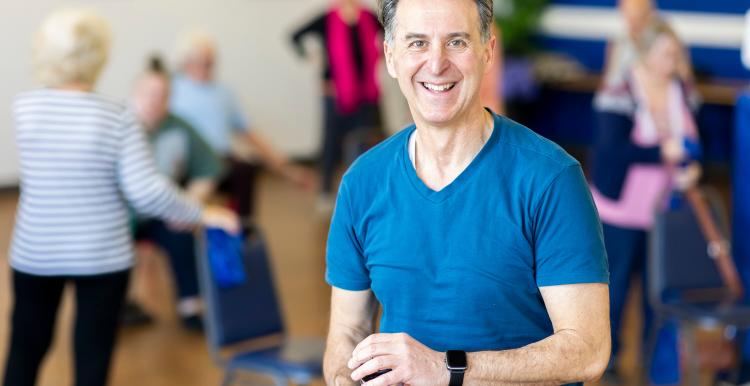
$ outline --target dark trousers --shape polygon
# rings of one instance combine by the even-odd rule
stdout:
[[[645,284],[647,280],[646,264],[647,236],[646,231],[622,228],[603,223],[603,231],[610,272],[610,313],[612,340],[612,357],[616,358],[620,345],[620,335],[622,324],[622,316],[628,294],[631,288],[631,283],[634,278],[640,276],[641,283]],[[648,335],[648,331],[652,321],[653,313],[648,304],[646,286],[642,285],[643,299],[642,297],[644,324],[644,343]]]
[[[129,271],[90,276],[62,277],[48,277],[25,274],[14,270],[13,275],[14,304],[12,314],[10,343],[5,371],[4,386],[33,386],[36,381],[39,367],[52,341],[55,321],[63,290],[67,282],[72,282],[75,287],[74,358],[75,386],[102,386],[106,384],[121,310],[125,297],[129,275]]]
[[[260,168],[256,164],[232,157],[226,158],[227,172],[219,183],[219,191],[226,193],[230,196],[234,209],[241,218],[245,219],[250,218],[253,214],[254,210],[255,181]]]
[[[617,357],[620,346],[620,335],[622,331],[622,315],[633,278],[639,276],[641,277],[643,325],[641,358],[651,358],[651,362],[645,365],[650,383],[655,385],[664,384],[674,384],[679,382],[679,360],[677,350],[677,326],[670,321],[663,321],[658,331],[653,331],[654,315],[648,301],[647,238],[646,231],[629,229],[603,224],[603,229],[605,244],[608,256],[610,275],[610,313],[612,340],[612,364]]]
[[[377,137],[380,133],[380,114],[379,107],[374,104],[363,104],[355,113],[343,115],[337,111],[335,99],[328,95],[324,99],[324,121],[321,160],[321,188],[324,193],[332,193],[333,181],[337,169],[343,158],[349,163],[366,150],[369,146],[367,137]],[[362,136],[348,153],[344,158],[344,141],[354,132],[359,132]]]
[[[170,230],[162,220],[148,220],[138,225],[136,236],[137,240],[148,240],[158,245],[167,254],[175,281],[178,298],[197,297],[199,293],[196,263],[197,262],[195,252],[195,240],[192,232],[185,232]]]

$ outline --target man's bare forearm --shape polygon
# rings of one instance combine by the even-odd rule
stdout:
[[[327,385],[341,386],[346,385],[357,385],[351,378],[351,371],[347,366],[353,351],[358,344],[373,332],[374,326],[374,319],[377,309],[377,303],[371,291],[349,291],[338,289],[334,287],[332,293],[331,317],[323,366],[324,375]]]
[[[358,343],[369,335],[372,331],[345,329],[348,331],[340,331],[344,328],[340,328],[337,334],[329,334],[327,341],[326,351],[323,366],[325,379],[327,385],[341,386],[346,385],[354,385],[358,384],[351,379],[351,370],[347,367],[347,363],[351,357],[352,352]]]
[[[555,385],[597,380],[606,367],[610,350],[609,337],[603,342],[592,342],[574,331],[562,330],[545,339],[519,349],[490,352],[477,352],[468,354],[469,366],[465,375],[464,385]]]

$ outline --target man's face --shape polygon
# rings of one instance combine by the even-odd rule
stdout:
[[[168,111],[169,85],[167,79],[162,76],[154,74],[147,74],[138,80],[133,93],[132,103],[135,111],[139,118],[144,124],[149,131],[156,128],[166,116]]]
[[[483,76],[490,69],[493,55],[494,37],[483,43],[481,39],[479,12],[474,0],[403,0],[398,3],[392,41],[384,44],[386,63],[390,75],[398,80],[399,85],[409,104],[414,119],[437,125],[449,125],[458,121],[479,104],[479,90]]]
[[[215,63],[215,52],[214,48],[208,45],[196,47],[186,60],[184,69],[186,74],[193,79],[200,82],[208,82],[212,80]]]

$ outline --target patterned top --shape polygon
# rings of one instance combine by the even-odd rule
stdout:
[[[186,199],[169,181],[158,173],[144,132],[134,116],[122,103],[94,93],[43,89],[20,94],[14,101],[14,114],[20,160],[20,197],[10,254],[10,264],[15,270],[38,275],[93,275],[129,269],[134,263],[127,203],[143,214],[181,223],[197,223],[203,211],[199,205]]]

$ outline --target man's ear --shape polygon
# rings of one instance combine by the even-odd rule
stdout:
[[[485,73],[487,73],[491,70],[493,62],[498,59],[495,57],[495,46],[497,43],[497,37],[493,34],[487,43],[484,48],[485,52],[484,51],[485,67]]]
[[[393,53],[393,48],[386,40],[383,42],[385,62],[387,70],[390,76],[396,80],[397,76],[393,59],[394,51]]]

